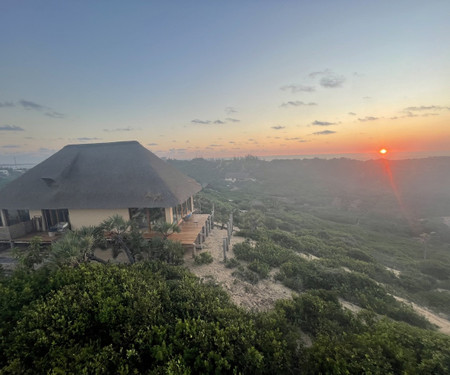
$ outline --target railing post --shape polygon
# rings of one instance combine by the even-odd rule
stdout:
[[[223,238],[223,250],[224,262],[226,262],[227,258],[226,251],[227,253],[227,239],[225,238]]]

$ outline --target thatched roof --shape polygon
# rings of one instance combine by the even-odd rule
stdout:
[[[59,208],[80,209],[100,209],[158,207],[173,207],[201,190],[201,186],[194,180],[186,176],[135,141],[124,142],[72,145],[68,145],[3,188],[0,192],[0,209],[55,209]]]

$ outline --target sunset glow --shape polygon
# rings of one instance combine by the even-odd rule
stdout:
[[[448,50],[443,47],[450,44],[449,2],[387,2],[328,2],[325,8],[321,2],[244,2],[195,2],[188,7],[180,2],[141,2],[133,7],[117,0],[108,14],[101,2],[52,2],[52,6],[35,6],[35,1],[8,2],[0,28],[0,38],[3,37],[0,103],[0,164],[43,160],[68,144],[137,140],[159,156],[179,159],[282,155],[349,155],[402,157],[402,153],[450,155],[450,77]],[[420,27],[410,27],[412,20],[420,21]],[[389,140],[389,148],[378,149]]]

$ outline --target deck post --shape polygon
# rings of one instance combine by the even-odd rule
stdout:
[[[199,244],[200,249],[202,249],[203,238],[201,233],[200,232],[198,236]]]
[[[226,254],[227,248],[227,239],[225,238],[223,238],[223,250],[224,262],[228,261],[227,260],[227,256]]]
[[[196,247],[197,245],[195,241],[193,244],[192,258],[195,258],[196,256]]]

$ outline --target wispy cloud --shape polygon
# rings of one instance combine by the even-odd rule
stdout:
[[[46,112],[45,115],[52,118],[59,118],[59,119],[67,117],[63,114],[55,111],[50,111],[52,112]]]
[[[311,125],[318,126],[327,126],[336,125],[336,123],[324,121],[315,120]]]
[[[206,120],[198,119],[199,118],[190,121],[194,124],[207,125],[212,124],[219,125],[223,125],[227,123],[228,122],[232,122],[237,123],[235,122],[240,122],[240,120],[232,118],[227,118],[224,120],[218,119],[213,121],[211,120]]]
[[[30,101],[22,99],[18,103],[24,108],[28,110],[35,110],[39,111],[44,110],[49,108],[37,103]]]
[[[87,142],[92,141],[101,140],[101,138],[93,137],[80,137],[75,139],[80,142]]]
[[[238,113],[238,111],[233,107],[226,107],[225,110],[226,114],[230,115],[230,114],[234,113]]]
[[[296,141],[300,143],[302,143],[307,142],[307,141],[300,137],[293,137],[291,138],[285,138],[286,141]]]
[[[281,87],[280,89],[283,91],[290,91],[291,93],[304,92],[313,92],[315,91],[315,87],[311,86],[307,86],[298,84],[293,84],[289,85],[286,85]]]
[[[127,132],[135,130],[134,128],[128,127],[127,128],[123,128],[107,129],[103,129],[103,131],[108,132]]]
[[[356,116],[356,113],[352,112],[348,112],[348,115],[355,116]]]
[[[9,145],[5,145],[1,146],[2,148],[9,149],[15,149],[20,148],[20,145],[16,145],[10,144]]]
[[[15,107],[15,104],[12,102],[0,102],[0,108],[11,107]]]
[[[0,126],[0,131],[24,131],[24,129],[18,126],[12,125],[2,125],[4,126]]]
[[[339,75],[329,69],[325,69],[327,70],[313,72],[308,75],[309,77],[314,79],[318,77],[321,77],[319,83],[322,87],[327,88],[337,88],[342,87],[342,86],[346,79],[343,75]]]
[[[146,145],[151,146],[156,146],[159,144],[155,143],[149,143]]]
[[[275,130],[280,130],[285,128],[285,126],[278,125],[276,126],[272,126],[271,128]]]
[[[306,103],[302,101],[289,101],[281,104],[281,107],[288,107],[293,106],[297,107],[302,106],[315,106],[318,104],[314,102],[312,102]]]
[[[61,119],[66,117],[66,115],[62,113],[55,111],[51,108],[37,103],[29,100],[22,99],[17,102],[17,105],[22,107],[27,110],[32,110],[41,112],[45,110],[44,115],[48,117]],[[9,102],[4,102],[9,106],[15,106],[16,104]]]
[[[415,113],[411,111],[407,111],[405,108],[402,112],[406,114],[399,116],[390,117],[391,120],[395,120],[404,118],[423,117],[438,116],[441,114],[437,113],[420,113],[422,110],[417,110],[419,113]],[[440,107],[443,109],[448,109],[445,107]],[[422,109],[424,110],[428,110],[426,109]]]
[[[435,111],[446,110],[450,110],[450,107],[444,106],[439,106],[433,105],[429,106],[425,106],[421,105],[423,106],[413,106],[405,108],[404,111],[408,112],[415,111]]]
[[[192,122],[190,123],[199,124],[211,124],[211,121],[210,120],[206,120],[195,119],[190,121]]]
[[[312,133],[314,135],[327,135],[334,134],[337,132],[329,130],[323,130],[325,131],[321,131]]]
[[[318,76],[322,76],[327,75],[332,73],[332,71],[328,69],[321,71],[310,72],[308,76],[311,78],[317,78]]]
[[[379,119],[378,117],[368,116],[364,117],[366,118],[358,118],[359,121],[362,122],[375,121]]]
[[[326,76],[322,78],[321,77],[320,84],[321,86],[327,88],[338,88],[342,87],[343,83],[345,82],[345,78],[344,76],[332,74],[333,75]]]

